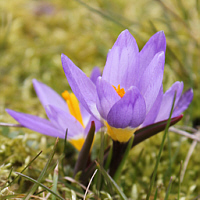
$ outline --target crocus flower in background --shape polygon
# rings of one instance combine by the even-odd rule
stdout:
[[[59,95],[52,89],[46,85],[34,79],[33,81],[33,85],[39,99],[44,107],[49,120],[28,114],[18,112],[8,109],[5,110],[18,122],[25,127],[37,132],[54,137],[65,138],[66,129],[68,129],[67,138],[74,146],[77,150],[81,149],[86,137],[90,127],[91,121],[95,121],[96,131],[100,129],[101,123],[95,118],[88,113],[84,108],[84,107],[79,104],[74,94],[66,91],[62,93],[63,98]],[[95,84],[98,76],[101,74],[99,68],[94,68],[94,69],[91,75],[91,81]]]
[[[103,121],[107,128],[107,132],[114,141],[127,142],[137,129],[162,120],[168,119],[172,104],[175,91],[177,92],[173,116],[177,116],[187,108],[191,101],[193,96],[192,90],[189,90],[181,96],[183,88],[183,83],[177,81],[164,95],[162,84],[165,60],[166,41],[165,36],[163,31],[158,32],[152,36],[140,52],[134,37],[130,34],[128,30],[124,30],[119,36],[117,40],[108,54],[102,77],[98,77],[96,85],[66,56],[63,53],[61,57],[63,67],[68,81],[74,93],[86,110],[98,119]]]

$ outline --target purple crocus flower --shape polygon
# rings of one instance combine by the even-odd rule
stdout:
[[[99,121],[88,113],[82,105],[78,103],[78,101],[73,93],[70,93],[66,91],[62,93],[63,98],[59,95],[51,88],[44,84],[34,79],[33,81],[33,85],[39,99],[44,107],[49,120],[28,114],[18,112],[8,109],[5,110],[18,122],[25,127],[37,132],[54,137],[65,138],[66,129],[68,129],[67,137],[70,142],[74,145],[77,150],[81,149],[91,125],[91,121],[95,121],[96,131],[99,130],[102,125]],[[94,69],[91,75],[91,80],[94,85],[95,84],[98,76],[101,74],[99,68],[94,68]]]
[[[128,30],[124,30],[119,36],[117,40],[108,54],[106,63],[103,72],[102,77],[98,77],[96,85],[66,56],[62,54],[61,58],[64,71],[73,92],[88,112],[90,113],[98,119],[103,121],[107,128],[107,132],[113,140],[126,143],[137,129],[153,123],[167,119],[169,117],[175,90],[177,94],[173,116],[177,116],[187,108],[191,101],[193,95],[192,90],[190,90],[181,96],[183,87],[183,83],[176,82],[163,96],[163,89],[162,84],[165,60],[166,41],[165,36],[163,31],[158,32],[152,36],[140,52],[134,37],[130,34]]]
[[[151,109],[151,110],[145,120],[142,125],[143,127],[161,121],[168,119],[170,115],[170,113],[172,106],[175,93],[176,91],[176,96],[173,113],[172,114],[172,118],[179,116],[183,111],[187,109],[193,98],[193,90],[191,89],[187,90],[186,92],[182,94],[183,88],[183,82],[176,81],[163,95],[162,89],[160,92],[160,95],[158,95],[157,99]]]

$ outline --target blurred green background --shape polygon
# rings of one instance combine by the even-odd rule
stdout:
[[[86,1],[72,0],[41,1],[31,0],[9,0],[5,1],[0,1],[0,122],[16,122],[5,112],[5,108],[8,108],[45,117],[45,113],[37,98],[32,86],[32,79],[35,78],[50,86],[59,93],[69,88],[67,81],[62,68],[60,56],[63,52],[79,67],[88,75],[94,66],[99,66],[102,70],[105,64],[107,52],[111,48],[120,32],[128,28],[136,40],[140,50],[148,40],[155,32],[163,30],[166,36],[167,42],[166,61],[164,79],[164,90],[168,89],[174,81],[184,81],[184,91],[191,87],[194,89],[194,100],[185,114],[182,124],[191,126],[193,121],[197,122],[200,117],[200,52],[199,48],[200,44],[200,0],[194,0],[189,1],[179,0],[171,0],[167,1],[155,0],[129,0],[125,1],[119,0],[90,0]],[[11,129],[11,134],[9,137],[10,129],[2,128],[0,138],[1,145],[5,144],[4,148],[0,150],[0,164],[8,164],[10,161],[9,156],[18,149],[25,154],[17,157],[11,163],[17,167],[16,162],[21,162],[20,167],[25,165],[24,160],[31,154],[33,154],[29,148],[33,148],[39,149],[46,146],[47,153],[49,146],[47,145],[51,138],[45,137],[27,130]],[[145,155],[139,163],[137,169],[141,171],[137,174],[135,168],[130,171],[125,170],[124,177],[131,173],[135,179],[126,180],[124,188],[130,193],[129,189],[136,183],[139,193],[143,194],[147,189],[142,187],[148,183],[154,166],[151,161],[155,159],[155,155],[159,147],[160,137],[157,136],[156,142],[153,138],[145,143],[145,151]],[[200,161],[194,154],[193,159],[188,167],[190,170],[183,185],[183,192],[187,193],[187,189],[193,185],[195,193],[200,189],[200,181],[194,178],[200,175],[199,168]],[[191,141],[184,140],[184,145],[177,135],[170,135],[172,142],[172,152],[180,148],[177,154],[177,159],[175,163],[179,164],[180,160],[184,160],[191,143]],[[132,169],[136,165],[137,157],[144,145],[140,145],[136,150],[131,152],[130,161],[128,165]],[[158,179],[164,181],[163,177],[166,169],[163,163]],[[33,143],[26,145],[27,140],[20,136],[24,133]],[[172,171],[177,175],[179,168],[174,167]],[[168,159],[167,148],[164,154],[164,158]],[[19,142],[25,142],[19,147]],[[10,165],[3,168],[9,169]],[[200,144],[196,146],[200,150]],[[38,146],[35,144],[39,142]]]

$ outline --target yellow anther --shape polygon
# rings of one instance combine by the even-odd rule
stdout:
[[[121,98],[125,95],[125,91],[124,88],[120,88],[120,85],[118,85],[117,89],[113,84],[113,87],[117,93]]]
[[[64,91],[62,94],[62,97],[65,99],[68,106],[70,112],[72,116],[73,116],[79,121],[81,125],[85,128],[85,126],[84,126],[81,113],[78,101],[76,97],[73,93],[69,93],[68,91]]]

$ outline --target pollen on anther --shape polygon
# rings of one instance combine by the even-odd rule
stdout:
[[[84,128],[86,127],[84,126],[82,117],[78,101],[76,97],[73,93],[69,93],[68,91],[64,91],[62,94],[62,96],[65,100],[67,104],[71,115],[75,117],[81,124],[83,127]]]
[[[113,87],[117,93],[121,98],[125,95],[125,91],[124,88],[120,88],[120,83],[117,88],[114,86]]]

